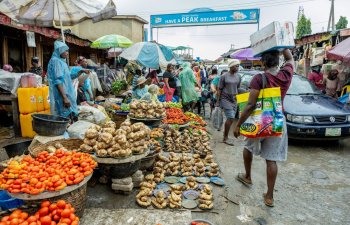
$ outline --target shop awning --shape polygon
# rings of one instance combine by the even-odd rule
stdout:
[[[334,47],[334,48],[327,52],[327,58],[331,60],[339,60],[346,64],[350,66],[350,38],[347,38]]]

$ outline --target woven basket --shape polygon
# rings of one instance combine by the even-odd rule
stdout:
[[[28,150],[30,154],[32,157],[36,157],[40,152],[45,151],[46,151],[49,146],[53,146],[57,143],[64,145],[62,146],[69,150],[78,150],[83,143],[84,142],[80,139],[61,139],[63,140],[59,140],[48,142],[45,144],[40,144],[29,147]]]
[[[68,203],[69,203],[74,207],[75,211],[75,215],[81,218],[83,215],[85,209],[87,196],[87,183],[86,183],[77,189],[65,194],[55,197],[39,200],[25,200],[25,205],[27,208],[25,211],[32,214],[36,212],[36,211],[40,209],[40,205],[42,201],[48,200],[51,202],[56,202],[59,200],[64,200]]]
[[[127,115],[112,113],[111,114],[111,119],[114,123],[115,121],[116,127],[116,129],[120,128],[121,124],[122,123],[127,119]]]

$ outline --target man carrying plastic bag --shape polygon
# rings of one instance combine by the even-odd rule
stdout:
[[[286,62],[282,68],[278,70],[280,52],[276,51],[270,51],[263,54],[261,60],[265,68],[264,74],[259,74],[255,75],[250,84],[250,90],[248,103],[241,114],[234,130],[234,136],[237,138],[243,130],[247,132],[247,128],[244,124],[250,116],[254,116],[254,113],[258,107],[257,101],[264,88],[268,88],[279,87],[281,91],[281,96],[282,102],[291,83],[294,68],[293,67],[294,63],[291,51],[285,48],[283,55]],[[266,160],[267,170],[267,181],[268,191],[263,195],[265,205],[272,207],[274,206],[273,193],[275,183],[278,171],[276,161],[286,161],[287,157],[288,145],[287,129],[285,119],[284,118],[281,136],[275,134],[269,137],[266,133],[263,138],[246,138],[243,154],[245,169],[245,174],[238,174],[237,179],[239,181],[246,185],[252,185],[251,173],[251,169],[253,154],[259,155]],[[263,85],[264,81],[263,81],[266,76],[266,86]],[[254,132],[252,128],[251,133]],[[245,136],[248,136],[246,132]]]

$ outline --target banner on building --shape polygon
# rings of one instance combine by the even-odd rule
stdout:
[[[214,11],[206,12],[191,13],[173,14],[151,15],[151,27],[155,28],[168,27],[193,26],[210,25],[238,24],[254,24],[259,22],[260,9],[243,9],[241,10]]]
[[[27,43],[28,47],[36,47],[35,37],[35,33],[30,31],[26,31]]]

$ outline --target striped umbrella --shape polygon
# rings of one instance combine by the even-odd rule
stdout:
[[[164,68],[170,63],[176,64],[176,60],[175,60],[173,52],[168,48],[162,45],[157,44],[152,42],[139,42],[124,50],[119,56],[126,59],[135,61],[144,66],[149,68],[158,69],[159,67]]]
[[[122,35],[110,34],[111,35],[106,35],[99,38],[91,44],[91,47],[94,48],[104,49],[111,48],[125,48],[130,47],[133,43],[132,41]]]

